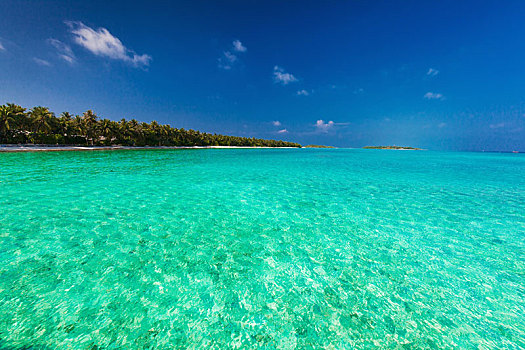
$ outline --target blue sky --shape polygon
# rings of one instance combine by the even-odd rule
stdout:
[[[91,108],[100,116],[118,120],[123,117],[164,123],[203,131],[350,147],[383,144],[406,145],[448,150],[525,150],[525,2],[521,1],[389,1],[199,1],[25,1],[3,0],[0,4],[0,103],[15,102],[26,107],[43,105],[58,113],[68,111],[77,114]]]

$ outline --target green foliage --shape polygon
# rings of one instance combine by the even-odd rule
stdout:
[[[10,137],[14,132],[18,126],[22,126],[27,124],[27,116],[25,113],[25,109],[20,106],[10,103],[0,106],[0,142],[8,141]]]
[[[39,133],[48,134],[52,132],[53,127],[55,127],[58,122],[53,113],[49,111],[47,107],[38,106],[31,109],[29,113],[30,121],[31,126],[33,127],[31,131]]]
[[[68,112],[62,112],[58,118],[48,108],[39,106],[33,108],[28,112],[20,106],[8,103],[0,106],[0,143],[13,144],[33,143],[37,144],[90,145],[156,146],[233,146],[256,147],[302,147],[296,143],[274,140],[269,140],[204,133],[198,131],[173,128],[168,125],[161,125],[154,121],[150,123],[141,123],[134,119],[128,121],[124,118],[117,122],[107,119],[100,119],[91,109],[80,115],[74,116]]]

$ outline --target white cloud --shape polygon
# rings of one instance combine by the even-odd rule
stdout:
[[[284,129],[282,129],[280,130],[276,132],[280,134],[287,133],[288,133],[288,132],[286,128]]]
[[[218,67],[223,69],[228,70],[232,69],[234,65],[239,59],[237,55],[228,50],[229,51],[224,51],[222,56],[218,59]],[[234,40],[233,43],[232,51],[239,53],[243,53],[247,51],[247,48],[244,46],[242,44],[239,40]]]
[[[439,70],[433,69],[434,68],[429,68],[429,69],[426,74],[428,76],[435,76],[439,74]]]
[[[234,51],[241,52],[246,52],[247,50],[247,48],[238,40],[234,40],[233,43],[233,47]]]
[[[228,51],[227,51],[223,53],[223,56],[218,59],[219,62],[218,67],[229,71],[232,67],[233,63],[237,61],[237,57],[235,55]]]
[[[135,67],[144,67],[149,66],[152,57],[146,54],[140,55],[136,54],[133,50],[126,48],[121,41],[110,33],[107,29],[103,28],[94,29],[85,25],[81,22],[76,22],[66,21],[66,23],[70,28],[71,33],[74,35],[74,39],[77,44],[84,47],[95,55],[108,57],[112,59],[119,60],[132,64]]]
[[[317,120],[315,126],[317,130],[317,131],[326,133],[332,129],[334,127],[335,123],[332,121],[324,122],[324,120]]]
[[[297,81],[296,77],[289,73],[284,72],[282,68],[278,66],[274,66],[274,70],[273,74],[274,76],[274,80],[276,83],[280,83],[284,85]]]
[[[439,129],[446,127],[447,125],[447,124],[443,122],[438,124],[438,128],[441,128]]]
[[[227,60],[228,62],[233,63],[237,61],[237,56],[228,51],[226,52],[224,52],[224,56]]]
[[[310,93],[306,90],[303,89],[296,92],[298,93],[295,93],[299,96],[308,96]]]
[[[489,128],[490,127],[492,129],[496,129],[505,127],[505,123],[501,122],[501,123],[494,124],[490,124]]]
[[[71,64],[75,63],[76,59],[76,58],[70,46],[56,39],[50,38],[52,39],[48,39],[48,43],[50,44],[57,49],[57,52],[58,56],[67,62]]]
[[[423,97],[426,99],[431,100],[435,99],[436,100],[443,100],[444,98],[444,96],[440,93],[427,92]]]
[[[233,55],[230,51],[226,51],[222,54],[224,55],[218,59],[219,63],[219,67],[226,70],[230,70],[235,62],[239,59],[238,58],[234,53]]]
[[[47,61],[39,58],[34,57],[33,59],[35,63],[36,63],[42,66],[49,66],[47,67],[51,66],[50,62]]]
[[[281,122],[279,121],[272,121],[272,124],[275,126],[281,126]]]
[[[2,43],[0,41],[0,51],[5,51],[6,50]]]

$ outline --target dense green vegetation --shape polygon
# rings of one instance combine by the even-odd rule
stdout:
[[[419,148],[410,147],[396,146],[365,146],[364,149],[383,149],[402,150],[422,150]]]
[[[68,112],[62,112],[58,118],[48,108],[39,106],[29,110],[11,103],[0,106],[0,144],[23,144],[82,145],[113,145],[136,146],[238,146],[261,147],[302,147],[298,144],[290,142],[220,135],[216,134],[202,133],[198,131],[173,128],[168,125],[161,125],[154,121],[150,123],[142,123],[132,119],[128,121],[124,118],[117,122],[106,119],[101,119],[90,110],[75,116]]]

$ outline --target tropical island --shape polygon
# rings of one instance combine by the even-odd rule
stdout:
[[[297,143],[283,141],[231,136],[174,128],[169,125],[163,125],[154,121],[150,123],[140,122],[134,119],[128,120],[122,118],[119,122],[99,117],[90,109],[81,115],[73,115],[68,112],[64,112],[58,117],[46,107],[38,106],[28,110],[18,105],[11,103],[0,105],[0,144],[28,144],[78,146],[92,146],[105,147],[116,146],[139,147],[212,147],[302,147]]]
[[[365,149],[378,149],[397,150],[422,150],[419,148],[403,146],[366,146],[362,148]]]
[[[336,148],[332,146],[318,145],[312,145],[314,144],[310,145],[302,146],[305,148]]]

